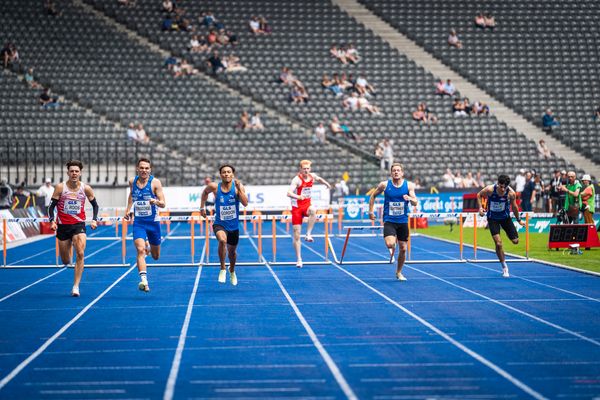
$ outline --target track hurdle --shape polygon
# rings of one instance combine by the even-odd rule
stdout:
[[[352,231],[360,231],[364,230],[369,231],[378,231],[383,229],[383,225],[361,226],[347,226],[342,229],[346,229],[346,234],[342,251],[340,259],[338,259],[333,246],[330,240],[328,238],[328,244],[335,262],[340,265],[344,264],[344,258],[346,253],[347,247]],[[345,264],[387,264],[391,263],[395,261],[394,250],[390,255],[390,260],[377,260],[355,261],[346,261]],[[371,234],[370,236],[376,236]]]

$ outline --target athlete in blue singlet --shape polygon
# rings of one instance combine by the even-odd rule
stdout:
[[[505,256],[500,235],[500,229],[503,229],[513,244],[518,244],[518,234],[510,216],[509,206],[512,207],[513,212],[518,223],[523,226],[526,224],[520,219],[518,207],[516,203],[516,194],[510,186],[510,178],[506,175],[500,175],[496,184],[487,186],[480,191],[477,196],[480,216],[487,215],[488,224],[490,232],[495,243],[496,253],[503,269],[503,277],[509,277],[509,273],[508,266],[505,260]],[[483,205],[483,199],[487,198],[487,212]]]
[[[220,270],[218,280],[221,284],[226,282],[226,272],[225,257],[228,256],[230,265],[229,269],[231,282],[234,287],[238,283],[235,271],[235,265],[237,257],[237,247],[239,240],[239,203],[241,203],[244,207],[248,205],[248,198],[245,192],[245,188],[239,181],[234,178],[234,174],[235,170],[233,166],[226,164],[219,168],[221,183],[212,182],[207,185],[204,190],[201,197],[201,215],[206,218],[206,212],[205,205],[210,193],[215,193],[215,219],[213,225],[213,230],[218,241],[218,251],[220,262]]]
[[[129,220],[133,209],[134,220],[133,225],[133,238],[137,253],[137,265],[141,281],[137,287],[141,290],[147,292],[150,290],[147,278],[147,267],[145,258],[149,252],[156,261],[160,255],[161,233],[158,210],[165,207],[165,202],[163,190],[160,180],[151,176],[151,161],[145,158],[140,158],[137,163],[137,176],[129,180],[130,190],[127,207],[124,219]],[[147,248],[146,241],[149,243],[149,249]]]
[[[383,211],[384,231],[384,237],[385,243],[391,255],[398,241],[400,245],[399,247],[398,262],[396,272],[396,278],[401,281],[407,281],[402,273],[402,269],[404,264],[409,234],[408,221],[409,207],[409,203],[416,207],[418,202],[416,197],[414,184],[404,179],[404,174],[403,165],[399,163],[393,163],[391,167],[391,179],[380,183],[371,195],[369,203],[369,215],[370,219],[374,220],[375,216],[373,211],[375,199],[379,194],[384,193],[384,207]]]

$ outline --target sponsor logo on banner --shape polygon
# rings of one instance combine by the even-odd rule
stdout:
[[[249,202],[248,208],[261,210],[274,209],[291,209],[291,204],[290,199],[287,195],[289,185],[247,185],[245,187]],[[197,187],[167,187],[163,188],[168,209],[188,209],[199,208],[202,193],[204,186]],[[330,192],[325,185],[316,185],[312,187],[311,198],[312,205],[318,208],[328,208],[330,203]]]

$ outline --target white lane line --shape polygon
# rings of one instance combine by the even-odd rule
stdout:
[[[239,379],[237,380],[234,379],[230,380],[193,380],[189,383],[196,384],[263,384],[286,383],[326,383],[326,379]]]
[[[180,366],[184,347],[185,346],[186,338],[189,327],[192,312],[202,270],[202,264],[204,260],[205,252],[205,248],[204,246],[194,283],[193,289],[189,299],[186,313],[175,353],[168,378],[163,397],[164,400],[169,400],[173,399],[175,387]]]
[[[320,341],[312,328],[308,323],[299,309],[297,305],[290,295],[269,263],[264,256],[261,256],[267,268],[275,280],[280,289],[290,304],[296,315],[305,329],[314,345],[330,370],[336,381],[348,399],[353,400],[357,400],[358,398],[341,372],[339,368]],[[258,253],[258,249],[253,239],[249,238],[250,242]]]
[[[124,394],[127,392],[123,389],[100,389],[98,390],[43,390],[39,392],[42,394]]]
[[[39,371],[97,371],[120,370],[155,370],[160,369],[160,366],[124,366],[121,365],[117,366],[96,366],[74,367],[36,367],[32,370]]]
[[[22,258],[17,261],[10,263],[6,266],[11,266],[21,262],[24,261],[34,258],[40,255],[44,254],[48,252],[55,251],[55,248],[53,247],[48,249],[34,254],[25,258]]]
[[[507,365],[596,365],[600,364],[600,361],[542,361],[538,362],[507,362]]]
[[[30,284],[14,292],[9,294],[2,298],[0,298],[0,302],[1,302],[37,284],[53,276],[66,270],[67,269],[63,267],[53,273]]]
[[[235,364],[225,365],[219,364],[217,365],[195,365],[191,367],[194,369],[283,369],[306,368],[314,368],[318,367],[314,364]]]
[[[297,387],[293,387],[291,388],[219,388],[215,389],[215,393],[254,393],[283,392],[287,393],[288,392],[299,392],[301,389]]]
[[[40,355],[69,328],[76,322],[95,304],[101,299],[136,267],[136,264],[134,264],[114,282],[98,296],[84,308],[79,313],[60,329],[33,353],[22,362],[0,381],[0,390],[4,387],[13,379],[25,368]]]
[[[472,294],[476,296],[498,305],[525,316],[543,324],[593,344],[600,347],[600,341],[593,339],[564,327],[559,325],[507,304],[504,302],[490,297],[473,290],[467,288],[425,271],[413,266],[408,263],[407,268],[409,268],[419,272],[425,275]],[[378,254],[367,248],[360,246],[364,250],[372,253],[373,254]],[[427,251],[433,254],[436,252]]]
[[[62,381],[40,382],[27,382],[23,384],[26,386],[91,386],[114,385],[152,385],[156,383],[155,381],[147,380],[145,381]]]
[[[332,263],[333,266],[383,298],[393,305],[437,334],[456,347],[482,364],[489,368],[532,397],[539,400],[547,400],[544,396],[527,385],[500,367],[476,352],[454,339],[448,334],[400,304],[391,298],[345,269],[334,263]],[[315,254],[321,255],[304,244],[302,245],[307,248]]]
[[[451,367],[463,367],[472,366],[475,364],[471,362],[465,362],[461,363],[457,362],[458,363],[374,363],[354,364],[350,364],[350,367],[363,368],[387,368],[391,367],[396,368],[401,368],[424,367],[444,367],[442,368]]]

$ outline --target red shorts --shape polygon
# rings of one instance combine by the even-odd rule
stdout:
[[[302,223],[303,217],[309,216],[308,215],[308,210],[310,206],[310,204],[306,204],[305,206],[297,207],[292,207],[291,213],[292,217],[292,225],[301,225]]]

